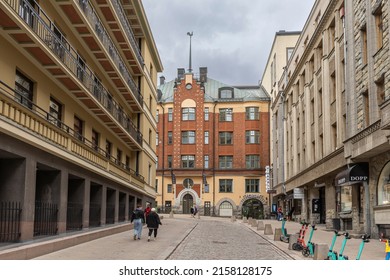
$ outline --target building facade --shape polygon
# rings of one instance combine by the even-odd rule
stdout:
[[[269,163],[269,97],[260,86],[244,87],[233,87],[208,77],[206,68],[201,66],[199,76],[179,68],[177,79],[166,83],[162,77],[159,89],[157,154],[158,158],[157,179],[157,193],[156,202],[161,211],[168,213],[172,211],[176,213],[189,213],[192,206],[197,205],[202,215],[214,215],[221,216],[244,215],[263,219],[269,212],[269,202],[266,190],[265,171]]]
[[[155,116],[157,93],[156,88],[157,73],[163,70],[141,1],[129,1],[61,1],[5,0],[0,2],[0,128],[0,214],[0,242],[25,241],[40,237],[124,222],[138,203],[154,202],[155,198],[154,190],[156,158],[155,146],[156,124]]]
[[[278,94],[272,105],[272,130],[279,135],[273,139],[273,186],[276,193],[273,200],[288,211],[294,206],[294,219],[326,224],[328,228],[335,228],[356,233],[366,232],[376,236],[380,233],[389,234],[389,171],[390,162],[388,98],[388,87],[387,68],[389,64],[388,49],[388,25],[389,5],[388,1],[343,1],[316,1],[299,38],[291,59],[286,66],[285,71],[278,84]],[[284,141],[278,141],[282,137]]]

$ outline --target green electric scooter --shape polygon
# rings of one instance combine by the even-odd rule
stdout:
[[[333,250],[337,237],[341,235],[342,234],[339,234],[337,230],[334,231],[334,235],[332,239],[332,240],[327,257],[327,260],[337,260],[337,252]]]
[[[361,236],[362,240],[362,241],[359,248],[358,254],[356,258],[356,260],[360,260],[361,254],[362,254],[365,243],[368,243],[370,238],[370,235],[366,234],[365,234]]]
[[[305,246],[302,250],[302,252],[303,256],[307,257],[310,256],[314,256],[314,252],[315,244],[311,242],[311,240],[313,236],[315,230],[317,230],[316,226],[313,224],[312,226],[311,224],[311,229],[308,242],[307,241],[307,246]]]
[[[341,248],[337,259],[340,260],[348,260],[348,256],[343,255],[344,250],[347,242],[347,240],[351,239],[351,237],[350,237],[348,232],[346,232],[342,235],[344,235],[344,240],[343,240]]]
[[[289,243],[290,234],[287,234],[287,228],[286,230],[285,225],[287,220],[288,219],[284,218],[282,220],[282,226],[281,230],[282,234],[280,237],[280,241],[287,243]]]

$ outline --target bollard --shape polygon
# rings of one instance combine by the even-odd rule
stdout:
[[[243,219],[243,223],[247,223],[248,222],[246,217],[244,215]]]
[[[299,234],[290,234],[289,241],[289,245],[288,249],[291,250],[292,250],[292,245],[298,241]]]
[[[160,220],[161,220],[165,217],[162,215],[159,216]]]
[[[323,243],[317,243],[319,244],[315,244],[314,254],[313,259],[316,260],[323,260],[327,259],[328,254],[329,250],[329,246],[327,244]]]
[[[280,238],[282,234],[282,232],[281,228],[275,228],[274,239],[274,241],[280,241]]]
[[[273,233],[272,227],[271,224],[265,224],[264,231],[264,235],[272,235]]]
[[[251,222],[251,226],[254,227],[258,226],[257,225],[257,220],[253,219]]]
[[[236,221],[236,217],[235,216],[231,216],[231,222],[235,222]]]
[[[200,219],[200,213],[199,212],[196,214],[198,219]]]
[[[174,217],[173,212],[174,211],[171,211],[169,217],[172,218]]]
[[[258,221],[257,228],[257,230],[264,230],[264,225],[263,221]]]

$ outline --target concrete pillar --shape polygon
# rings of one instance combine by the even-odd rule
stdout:
[[[257,230],[264,230],[264,225],[263,221],[258,221],[257,228]]]
[[[172,209],[169,216],[169,218],[174,218],[174,215]]]
[[[243,223],[247,223],[248,221],[246,217],[244,215],[243,219]]]
[[[68,192],[68,170],[64,169],[60,171],[59,176],[59,194],[58,211],[59,209],[58,216],[58,234],[65,233],[66,231],[67,214]]]
[[[236,217],[235,216],[231,216],[231,222],[235,222],[236,221]]]
[[[253,227],[257,227],[257,220],[253,219],[252,221],[251,219],[251,226]]]
[[[300,234],[290,234],[289,239],[289,245],[288,249],[291,250],[292,250],[292,245],[297,242],[299,235]]]
[[[83,214],[82,212],[83,218],[83,228],[89,228],[89,224],[90,206],[90,199],[91,185],[91,181],[87,178],[85,178],[84,188],[83,207]]]
[[[273,233],[272,227],[271,224],[265,224],[264,233],[264,235],[272,235]]]
[[[329,247],[328,244],[322,243],[317,243],[319,244],[315,244],[314,254],[313,259],[316,260],[325,260],[327,257],[329,251]]]
[[[282,232],[281,228],[275,228],[274,239],[274,241],[280,241],[280,238],[282,234]]]

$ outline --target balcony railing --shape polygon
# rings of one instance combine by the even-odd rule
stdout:
[[[143,98],[131,75],[130,74],[125,65],[126,65],[122,59],[118,51],[107,32],[94,9],[88,0],[79,0],[78,2],[80,7],[88,21],[93,26],[96,33],[98,37],[103,45],[126,82],[131,89],[137,100],[142,107],[143,104]],[[139,49],[135,42],[134,36],[132,33],[126,32],[128,36],[137,55],[138,62],[143,66],[143,61],[142,57],[139,52]],[[115,6],[120,4],[114,2]],[[117,8],[117,12],[121,9]],[[123,14],[121,18],[122,21]]]
[[[131,176],[139,181],[144,182],[144,177],[127,165],[122,163],[105,150],[102,149],[95,144],[84,137],[51,114],[38,106],[19,92],[13,89],[0,80],[0,116],[10,119],[22,127],[28,129],[51,142],[66,149],[70,149],[74,153],[102,168],[108,169],[118,175],[124,178],[129,178],[126,174],[130,173]],[[70,148],[67,136],[70,136],[73,140]],[[18,108],[17,104],[21,104],[23,109]],[[112,163],[107,168],[107,161]]]
[[[76,51],[68,42],[64,36],[60,33],[55,25],[36,2],[34,9],[27,0],[22,0],[18,1],[12,0],[5,0],[14,11],[31,27],[33,32],[44,42],[63,63],[88,90],[95,98],[120,124],[133,138],[139,145],[142,145],[142,134],[132,122],[130,118],[113,98],[107,89],[105,89],[93,72],[88,66],[79,62],[81,59]],[[138,96],[138,101],[141,99]]]

